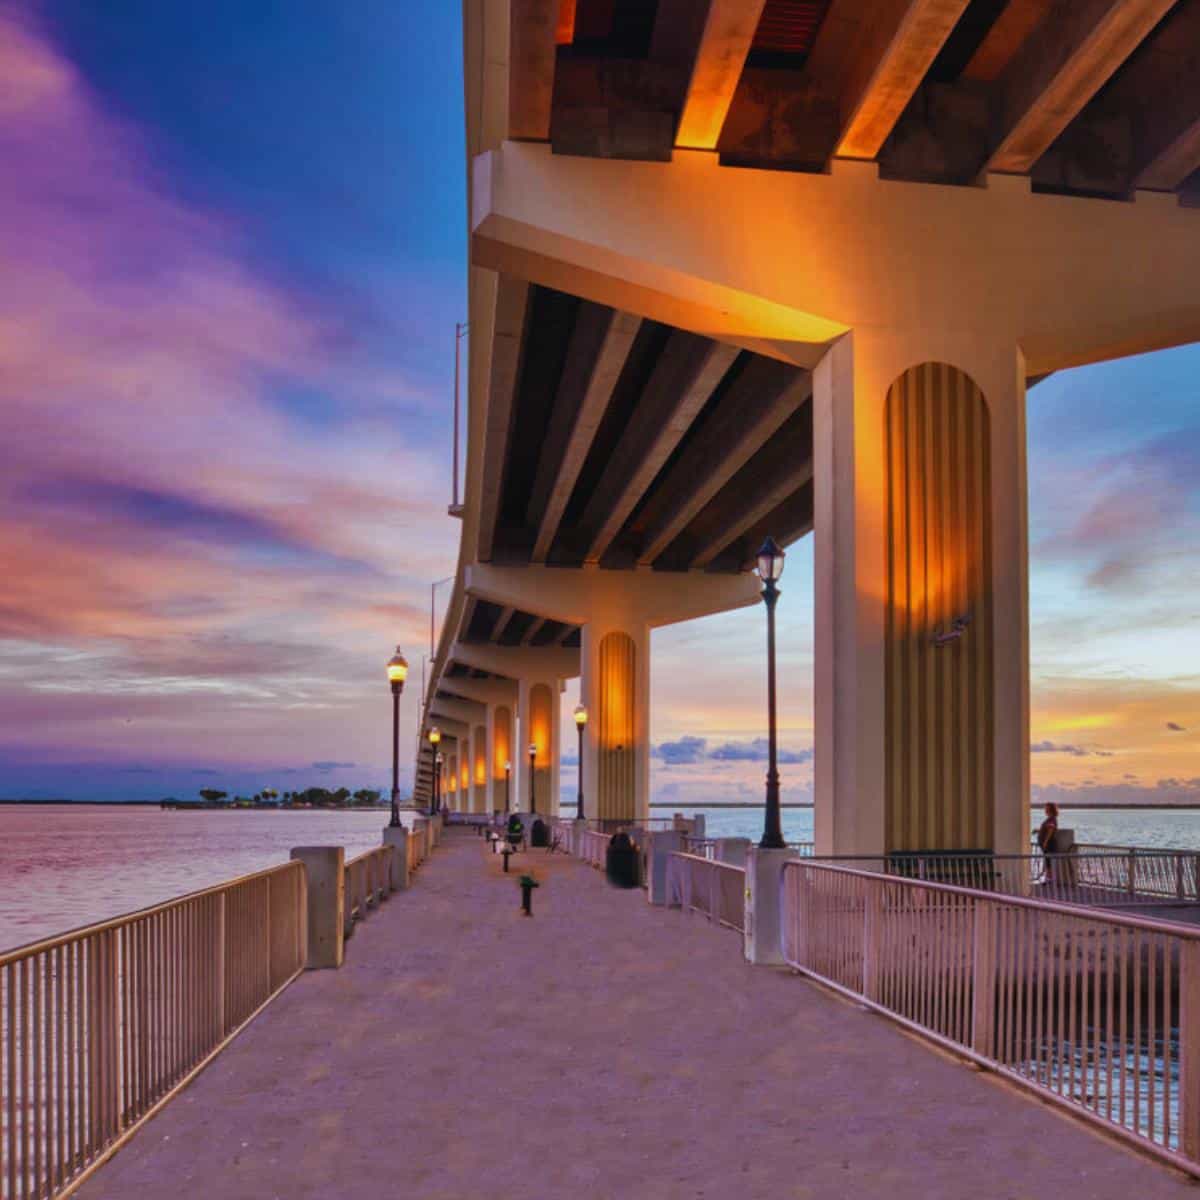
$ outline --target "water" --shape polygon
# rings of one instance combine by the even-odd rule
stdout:
[[[0,950],[144,907],[287,860],[291,847],[306,844],[344,845],[348,857],[379,844],[386,812],[302,811],[163,812],[157,808],[98,806],[0,806]],[[1200,849],[1200,811],[1125,811],[1077,810],[1062,813],[1061,826],[1075,829],[1076,840],[1177,849]],[[686,813],[704,812],[709,836],[743,836],[757,840],[762,831],[762,810],[688,808]],[[784,836],[790,842],[812,841],[812,809],[784,809],[782,816]],[[670,816],[671,809],[656,808],[653,817]]]
[[[1076,841],[1166,849],[1200,850],[1200,810],[1123,810],[1073,809],[1060,812],[1059,824],[1062,829],[1073,829]],[[761,809],[707,809],[703,807],[681,807],[652,809],[652,817],[667,817],[675,810],[690,815],[702,812],[706,818],[706,834],[711,837],[749,837],[756,840],[762,835],[763,818]],[[789,842],[813,841],[813,809],[783,809],[782,823],[785,840]],[[1033,831],[1042,818],[1038,809],[1030,826]]]
[[[293,846],[343,844],[347,857],[380,844],[386,811],[163,811],[151,807],[49,806],[0,806],[0,951],[138,909],[286,861]]]

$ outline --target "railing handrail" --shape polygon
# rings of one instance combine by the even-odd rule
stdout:
[[[745,868],[736,864],[700,855],[691,854],[685,851],[670,851],[670,857],[701,863],[706,867],[713,867],[729,871],[744,873]]]
[[[355,857],[344,862],[344,867],[348,868],[357,864],[365,861],[373,857],[388,857],[393,851],[394,847],[390,845],[382,845],[384,846],[375,847],[368,849]]]
[[[171,899],[60,933],[40,940],[0,952],[0,968],[36,954],[55,949],[71,942],[116,928],[216,893],[271,875],[304,869],[303,863],[292,860],[180,895]]]
[[[994,903],[1027,908],[1043,912],[1054,912],[1073,919],[1103,921],[1129,928],[1186,938],[1191,941],[1200,941],[1200,928],[1184,924],[1144,917],[1136,917],[1092,906],[1018,896],[1006,893],[942,883],[910,876],[867,871],[841,866],[829,861],[816,858],[793,858],[783,864],[784,873],[793,866],[847,875],[904,886],[917,887],[976,900],[984,899]]]

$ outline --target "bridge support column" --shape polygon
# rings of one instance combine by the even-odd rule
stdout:
[[[514,770],[516,766],[516,747],[514,739],[513,710],[508,704],[497,704],[489,706],[489,725],[491,732],[491,746],[489,758],[490,791],[491,795],[489,810],[494,813],[511,807],[514,797],[512,779],[516,776],[506,777],[505,763],[511,763]]]
[[[584,736],[583,786],[586,817],[613,820],[645,819],[649,814],[650,717],[649,704],[650,629],[646,623],[591,621],[582,627],[581,695],[590,715]]]
[[[1027,533],[1024,363],[1014,345],[951,329],[847,334],[829,349],[814,378],[815,538],[815,823],[817,854],[876,854],[915,849],[1024,852],[1029,801]]]
[[[537,814],[543,816],[557,816],[559,809],[560,773],[560,702],[562,683],[558,679],[522,678],[518,681],[518,712],[520,741],[514,754],[513,811],[531,812],[529,746],[536,745],[533,786]]]
[[[484,723],[473,726],[471,737],[471,781],[472,811],[476,813],[490,812],[490,774],[488,768],[490,756],[490,740],[489,723],[485,714]]]

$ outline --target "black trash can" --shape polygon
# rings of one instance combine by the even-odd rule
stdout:
[[[622,831],[617,833],[611,838],[606,851],[606,876],[609,882],[615,886],[625,888],[637,888],[640,884],[640,865],[638,849],[626,832]]]
[[[530,846],[536,848],[544,848],[549,846],[549,836],[548,827],[542,819],[538,816],[533,822],[530,834]]]

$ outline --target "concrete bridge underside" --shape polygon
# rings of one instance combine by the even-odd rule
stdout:
[[[755,603],[751,558],[761,536],[816,539],[816,835],[819,852],[1024,848],[1029,789],[1025,389],[1054,370],[1200,338],[1200,215],[1193,207],[1200,156],[1200,0],[1084,0],[1064,6],[1025,0],[657,0],[466,0],[464,7],[471,242],[468,458],[459,571],[430,681],[425,722],[454,730],[452,806],[486,810],[517,804],[557,811],[561,681],[578,675],[589,713],[582,768],[588,815],[644,816],[649,799],[649,639],[652,628]],[[426,796],[432,779],[427,750],[419,766],[418,795]]]

